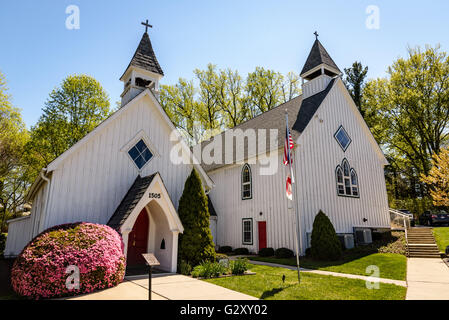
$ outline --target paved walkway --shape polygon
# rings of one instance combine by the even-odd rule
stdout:
[[[316,270],[310,269],[300,268],[300,271],[305,272],[323,275],[341,277],[354,279],[358,279],[373,282],[377,281],[383,283],[394,284],[400,286],[407,287],[407,282],[405,281],[389,279],[381,278],[376,278],[367,276],[350,274],[340,273],[321,270]],[[297,270],[297,268],[293,266],[290,266],[278,264],[259,261],[250,260],[250,263],[260,265],[264,265],[273,267],[277,267],[284,268],[292,270]]]
[[[257,298],[206,282],[189,277],[177,274],[171,274],[167,275],[153,275],[152,280],[152,299],[155,300],[257,300]],[[140,277],[132,277],[126,278],[124,282],[115,287],[97,292],[70,298],[74,300],[148,300],[148,276],[142,276]]]
[[[442,259],[436,258],[409,258],[407,264],[407,276],[408,288],[406,298],[406,300],[449,300],[449,269]]]

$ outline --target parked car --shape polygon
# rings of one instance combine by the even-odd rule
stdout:
[[[433,211],[427,210],[419,217],[419,222],[421,223],[419,224],[432,226],[437,225],[441,225],[445,224],[449,225],[449,215],[446,211],[442,210],[435,210]]]
[[[409,210],[405,209],[400,209],[397,211],[399,211],[405,214],[410,217],[410,223],[412,227],[415,226],[415,221],[414,216]]]

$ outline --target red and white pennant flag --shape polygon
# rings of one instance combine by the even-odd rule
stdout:
[[[290,176],[287,177],[286,188],[286,194],[288,199],[291,200],[292,200],[292,185]]]

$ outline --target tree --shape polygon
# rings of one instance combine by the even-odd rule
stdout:
[[[245,109],[244,94],[244,88],[242,79],[238,72],[230,69],[220,70],[220,75],[217,84],[217,102],[220,108],[225,128],[232,128],[248,119],[247,109]]]
[[[203,188],[199,174],[194,168],[185,183],[184,190],[179,202],[178,212],[185,231],[179,237],[179,261],[183,260],[193,266],[207,260],[211,261],[215,259],[215,252],[213,240],[209,224],[210,215],[208,209],[208,200]]]
[[[239,124],[294,98],[300,94],[300,79],[298,75],[292,72],[288,73],[286,77],[277,72],[258,67],[244,79],[240,75],[237,70],[227,69],[218,70],[214,64],[208,64],[206,70],[196,69],[194,72],[196,81],[179,78],[177,85],[161,85],[160,100],[162,106],[175,125],[185,136],[190,144],[194,145],[226,129],[233,128]]]
[[[365,80],[368,71],[368,67],[363,67],[361,63],[356,61],[350,68],[345,68],[344,71],[346,75],[344,81],[346,86],[361,114],[364,116],[364,111],[362,107],[362,103],[363,91],[365,84]]]
[[[418,48],[408,50],[408,59],[397,59],[388,70],[389,78],[370,80],[365,86],[362,104],[365,111],[365,119],[375,137],[390,158],[394,160],[397,172],[406,176],[411,183],[409,187],[414,189],[419,180],[421,174],[428,175],[431,165],[432,154],[439,154],[441,147],[448,143],[449,133],[449,59],[446,53],[440,51],[438,46],[434,48],[427,46],[425,50]]]
[[[211,136],[220,132],[222,128],[221,127],[220,107],[217,102],[218,98],[218,76],[216,72],[216,66],[212,64],[208,64],[206,70],[195,69],[194,73],[199,81],[199,91],[198,108],[197,113],[199,117],[204,131],[206,131],[206,135],[202,138],[208,138]]]
[[[300,76],[297,74],[293,72],[289,72],[285,78],[281,86],[282,94],[282,103],[285,103],[300,95],[301,93],[301,85]]]
[[[433,204],[436,206],[440,206],[449,207],[449,148],[445,148],[441,150],[440,154],[433,154],[432,167],[430,170],[428,175],[422,175],[421,180],[429,186],[430,190],[430,194],[433,200]]]
[[[311,254],[313,258],[320,260],[327,260],[329,261],[336,260],[341,257],[342,251],[342,246],[338,238],[334,228],[331,222],[327,216],[320,210],[316,216],[314,220],[311,238]]]
[[[282,74],[275,72],[272,70],[266,70],[262,67],[256,67],[256,70],[248,75],[246,83],[246,90],[248,105],[248,109],[250,114],[250,118],[252,118],[259,114],[267,111],[280,104],[282,100],[282,85],[284,80]]]
[[[163,85],[161,89],[160,98],[161,105],[174,124],[184,135],[191,145],[193,145],[201,141],[202,135],[201,126],[197,111],[198,111],[198,103],[195,99],[195,95],[197,91],[192,81],[188,81],[184,79],[180,78],[176,85]]]
[[[20,110],[12,106],[7,90],[6,81],[2,73],[0,71],[0,232],[6,228],[5,221],[10,218],[15,216],[24,204],[24,198],[26,190],[29,185],[29,178],[27,169],[24,162],[23,148],[29,138],[28,132],[22,119],[20,114]]]
[[[53,90],[45,104],[42,115],[35,126],[31,130],[31,140],[27,147],[27,151],[31,154],[33,153],[37,155],[38,160],[33,163],[36,173],[69,148],[91,131],[110,114],[110,105],[108,96],[98,81],[91,77],[86,75],[73,75],[64,79],[60,87]]]

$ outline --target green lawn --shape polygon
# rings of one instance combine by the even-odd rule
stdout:
[[[297,284],[297,275],[296,271],[280,268],[256,265],[250,265],[251,271],[256,272],[256,275],[238,276],[204,280],[205,281],[247,294],[261,299],[276,300],[405,300],[406,288],[390,284],[379,283],[379,289],[367,289],[365,281],[356,279],[351,279],[340,277],[326,276],[308,273],[301,273],[301,284]],[[282,281],[282,275],[286,276],[285,284]]]
[[[350,254],[344,256],[341,260],[329,262],[330,261],[318,261],[307,258],[300,258],[300,266],[305,268],[321,270],[360,275],[371,275],[366,273],[366,268],[371,265],[379,266],[380,273],[380,277],[389,279],[402,280],[406,280],[406,257],[400,254],[388,253],[373,253],[375,254],[363,255]],[[262,261],[287,265],[296,266],[296,258],[286,259],[278,259],[274,257],[264,258],[266,257],[249,257],[250,260]]]
[[[433,228],[433,233],[439,249],[441,252],[445,252],[446,247],[449,245],[449,227],[439,227],[437,228]]]

